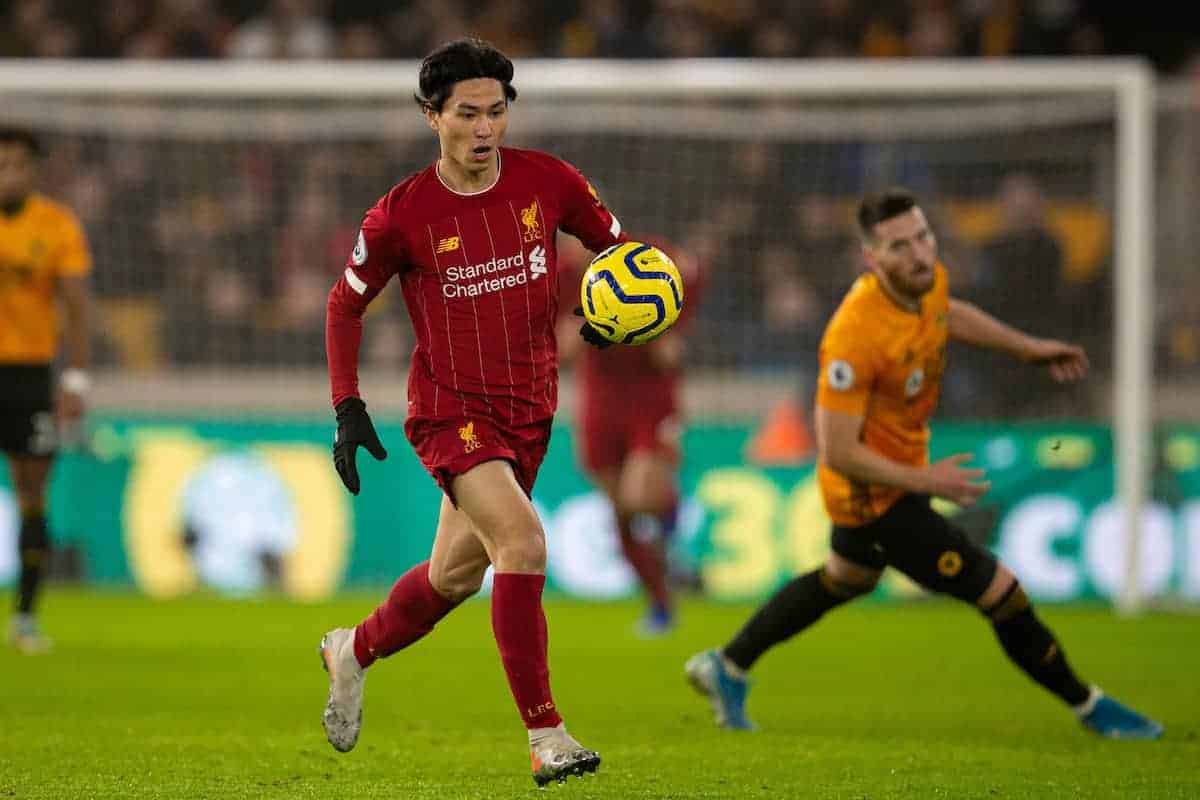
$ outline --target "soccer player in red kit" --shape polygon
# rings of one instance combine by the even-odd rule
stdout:
[[[605,495],[612,506],[621,551],[636,574],[650,604],[638,630],[644,636],[659,636],[674,627],[674,609],[667,578],[667,540],[674,527],[680,499],[676,475],[680,459],[679,372],[684,350],[682,330],[686,315],[667,333],[640,347],[589,348],[578,357],[577,439],[581,464],[591,480]],[[635,235],[631,238],[656,246],[670,256],[680,271],[689,298],[683,314],[687,315],[695,308],[699,282],[699,266],[691,255],[659,237]],[[579,277],[569,281],[564,278],[562,306],[579,302]],[[572,331],[562,327],[560,353],[564,359],[574,358],[580,341],[564,337]],[[581,256],[577,247],[564,243],[564,256]],[[637,398],[637,414],[628,414],[630,397]],[[563,326],[573,325],[573,316],[563,315]],[[586,258],[578,257],[580,275],[587,264]]]
[[[575,167],[542,152],[502,147],[511,102],[516,96],[510,59],[485,42],[466,38],[439,47],[421,63],[417,100],[440,145],[440,159],[392,188],[366,215],[345,272],[329,294],[326,328],[327,352],[337,426],[333,460],[344,483],[354,495],[361,489],[354,454],[360,445],[380,461],[386,456],[357,389],[357,364],[364,309],[394,275],[400,283],[417,338],[409,374],[406,434],[418,457],[444,492],[431,557],[400,577],[383,603],[357,626],[327,632],[319,648],[331,683],[323,723],[328,740],[338,751],[350,751],[359,736],[364,670],[429,633],[438,621],[479,589],[488,565],[494,566],[491,624],[514,700],[528,732],[534,780],[540,785],[598,769],[600,757],[568,735],[551,694],[547,661],[547,626],[541,603],[546,559],[545,533],[529,497],[548,443],[557,399],[557,230],[569,233],[596,252],[624,240],[620,226]],[[579,331],[591,341],[596,333],[586,325]]]

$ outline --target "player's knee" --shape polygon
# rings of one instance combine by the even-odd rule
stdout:
[[[488,562],[464,564],[445,567],[436,567],[431,564],[429,574],[430,585],[438,594],[454,603],[462,602],[477,593],[481,589]]]
[[[996,580],[1002,583],[991,587],[980,599],[978,605],[982,613],[994,622],[1004,622],[1016,616],[1029,607],[1030,602],[1018,579],[1006,568],[1000,567],[997,572]]]
[[[19,529],[18,544],[21,549],[43,549],[49,546],[49,535],[44,517],[33,517],[25,520]]]
[[[452,576],[439,581],[431,579],[430,583],[435,591],[442,597],[454,603],[460,603],[478,593],[482,585],[482,574],[473,580],[471,576]]]
[[[828,562],[821,569],[820,577],[821,583],[825,590],[836,597],[849,600],[872,592],[876,586],[879,578],[878,574],[862,570],[846,569],[832,562]]]
[[[22,565],[42,563],[50,548],[50,540],[45,518],[39,515],[38,516],[26,517],[23,521],[18,536],[18,548]]]
[[[46,514],[46,497],[44,486],[31,481],[21,481],[14,487],[19,511],[24,516],[37,516]]]
[[[661,514],[668,510],[674,499],[675,489],[671,473],[668,467],[652,458],[635,456],[630,461],[620,483],[618,498],[619,511],[629,514]]]
[[[501,571],[537,572],[544,571],[546,563],[546,547],[544,535],[539,527],[532,530],[526,529],[521,535],[508,535],[497,541],[496,546],[495,561],[497,569]]]

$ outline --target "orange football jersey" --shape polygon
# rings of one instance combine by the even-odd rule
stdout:
[[[934,287],[922,298],[920,313],[902,308],[886,294],[873,274],[864,275],[857,280],[830,321],[820,345],[820,372],[816,402],[825,409],[863,417],[862,440],[871,450],[897,462],[917,466],[928,464],[929,420],[937,404],[948,336],[949,291],[946,269],[939,263],[936,267]],[[861,526],[879,517],[903,494],[903,490],[860,483],[820,463],[817,474],[827,512],[837,525]]]
[[[54,360],[58,343],[57,283],[60,278],[87,274],[91,266],[91,258],[85,236],[75,215],[65,207],[37,194],[29,197],[20,211],[11,217],[0,213],[0,364],[46,364]]]

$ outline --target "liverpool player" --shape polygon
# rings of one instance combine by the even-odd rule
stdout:
[[[927,589],[973,604],[990,623],[1004,652],[1017,667],[1071,708],[1086,728],[1111,738],[1158,738],[1163,728],[1080,680],[1066,659],[1063,647],[1037,615],[1015,574],[930,506],[931,495],[968,508],[990,488],[981,471],[964,466],[970,455],[956,455],[931,464],[928,459],[929,419],[936,407],[948,339],[1005,352],[1027,363],[1043,365],[1057,382],[1083,379],[1089,366],[1084,351],[1075,345],[1028,336],[949,294],[948,273],[938,259],[935,237],[917,200],[905,190],[893,190],[864,198],[859,211],[863,255],[871,271],[856,282],[829,323],[820,348],[820,371],[815,414],[820,459],[818,479],[826,508],[833,522],[830,556],[823,566],[793,580],[777,592],[725,647],[696,655],[685,666],[690,681],[713,704],[718,724],[732,728],[751,728],[745,715],[746,673],[768,649],[800,633],[829,611],[873,590],[885,566],[893,566]]]
[[[0,128],[0,388],[0,447],[6,455],[20,510],[19,550],[20,570],[15,614],[10,623],[9,640],[20,652],[44,652],[51,646],[34,619],[35,599],[51,552],[46,519],[46,487],[57,444],[56,410],[65,423],[75,423],[82,414],[88,383],[88,274],[91,262],[87,241],[73,212],[34,191],[39,142],[31,132],[22,129]],[[57,398],[52,366],[59,348],[59,306],[61,302],[66,348],[65,368],[57,380]]]
[[[633,239],[655,245],[672,257],[683,277],[688,300],[684,315],[669,332],[641,347],[589,348],[578,357],[576,428],[580,459],[585,472],[611,503],[621,551],[639,579],[650,606],[637,627],[642,636],[659,636],[673,628],[674,610],[668,582],[667,545],[676,521],[679,499],[677,473],[680,457],[679,372],[684,351],[683,327],[699,299],[699,267],[693,256],[658,237],[634,235]],[[579,303],[579,279],[588,261],[577,257],[578,274],[562,282],[563,308]],[[563,337],[578,320],[566,313],[560,326],[560,353],[565,360],[576,357],[580,340]],[[637,414],[629,414],[629,398],[637,398]]]
[[[491,615],[493,631],[516,706],[528,731],[534,779],[539,785],[597,769],[601,758],[568,735],[551,692],[547,662],[547,626],[541,603],[546,557],[545,534],[529,497],[549,440],[557,396],[556,318],[558,302],[556,232],[562,229],[596,252],[623,240],[620,225],[575,168],[542,152],[502,147],[511,102],[516,98],[510,59],[485,42],[467,38],[438,47],[420,65],[418,103],[440,144],[440,159],[394,187],[367,213],[346,270],[329,295],[326,328],[327,351],[336,417],[335,465],[348,490],[357,495],[361,487],[354,454],[360,445],[379,460],[386,457],[358,390],[357,365],[363,310],[394,275],[401,285],[417,341],[410,364],[406,434],[417,455],[444,493],[431,556],[400,577],[383,603],[357,626],[327,632],[319,648],[331,682],[323,723],[328,740],[339,751],[350,751],[359,736],[364,673],[373,663],[417,641],[458,604],[478,590],[489,563],[494,569]],[[580,333],[592,341],[598,336],[585,324]]]

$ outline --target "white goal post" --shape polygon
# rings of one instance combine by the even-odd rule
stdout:
[[[709,59],[676,61],[529,60],[516,64],[521,96],[555,101],[597,97],[609,101],[668,96],[678,97],[823,99],[1052,97],[1066,94],[1100,97],[1114,104],[1116,117],[1115,184],[1115,288],[1113,417],[1118,493],[1125,518],[1126,577],[1117,607],[1133,613],[1142,603],[1137,581],[1140,510],[1147,506],[1153,374],[1152,321],[1154,281],[1154,73],[1144,61],[1128,59],[1046,59],[1010,61],[752,61]],[[414,61],[349,63],[7,61],[0,64],[0,109],[6,99],[27,94],[72,96],[94,101],[120,97],[185,98],[336,98],[345,93],[409,103],[418,66]]]

